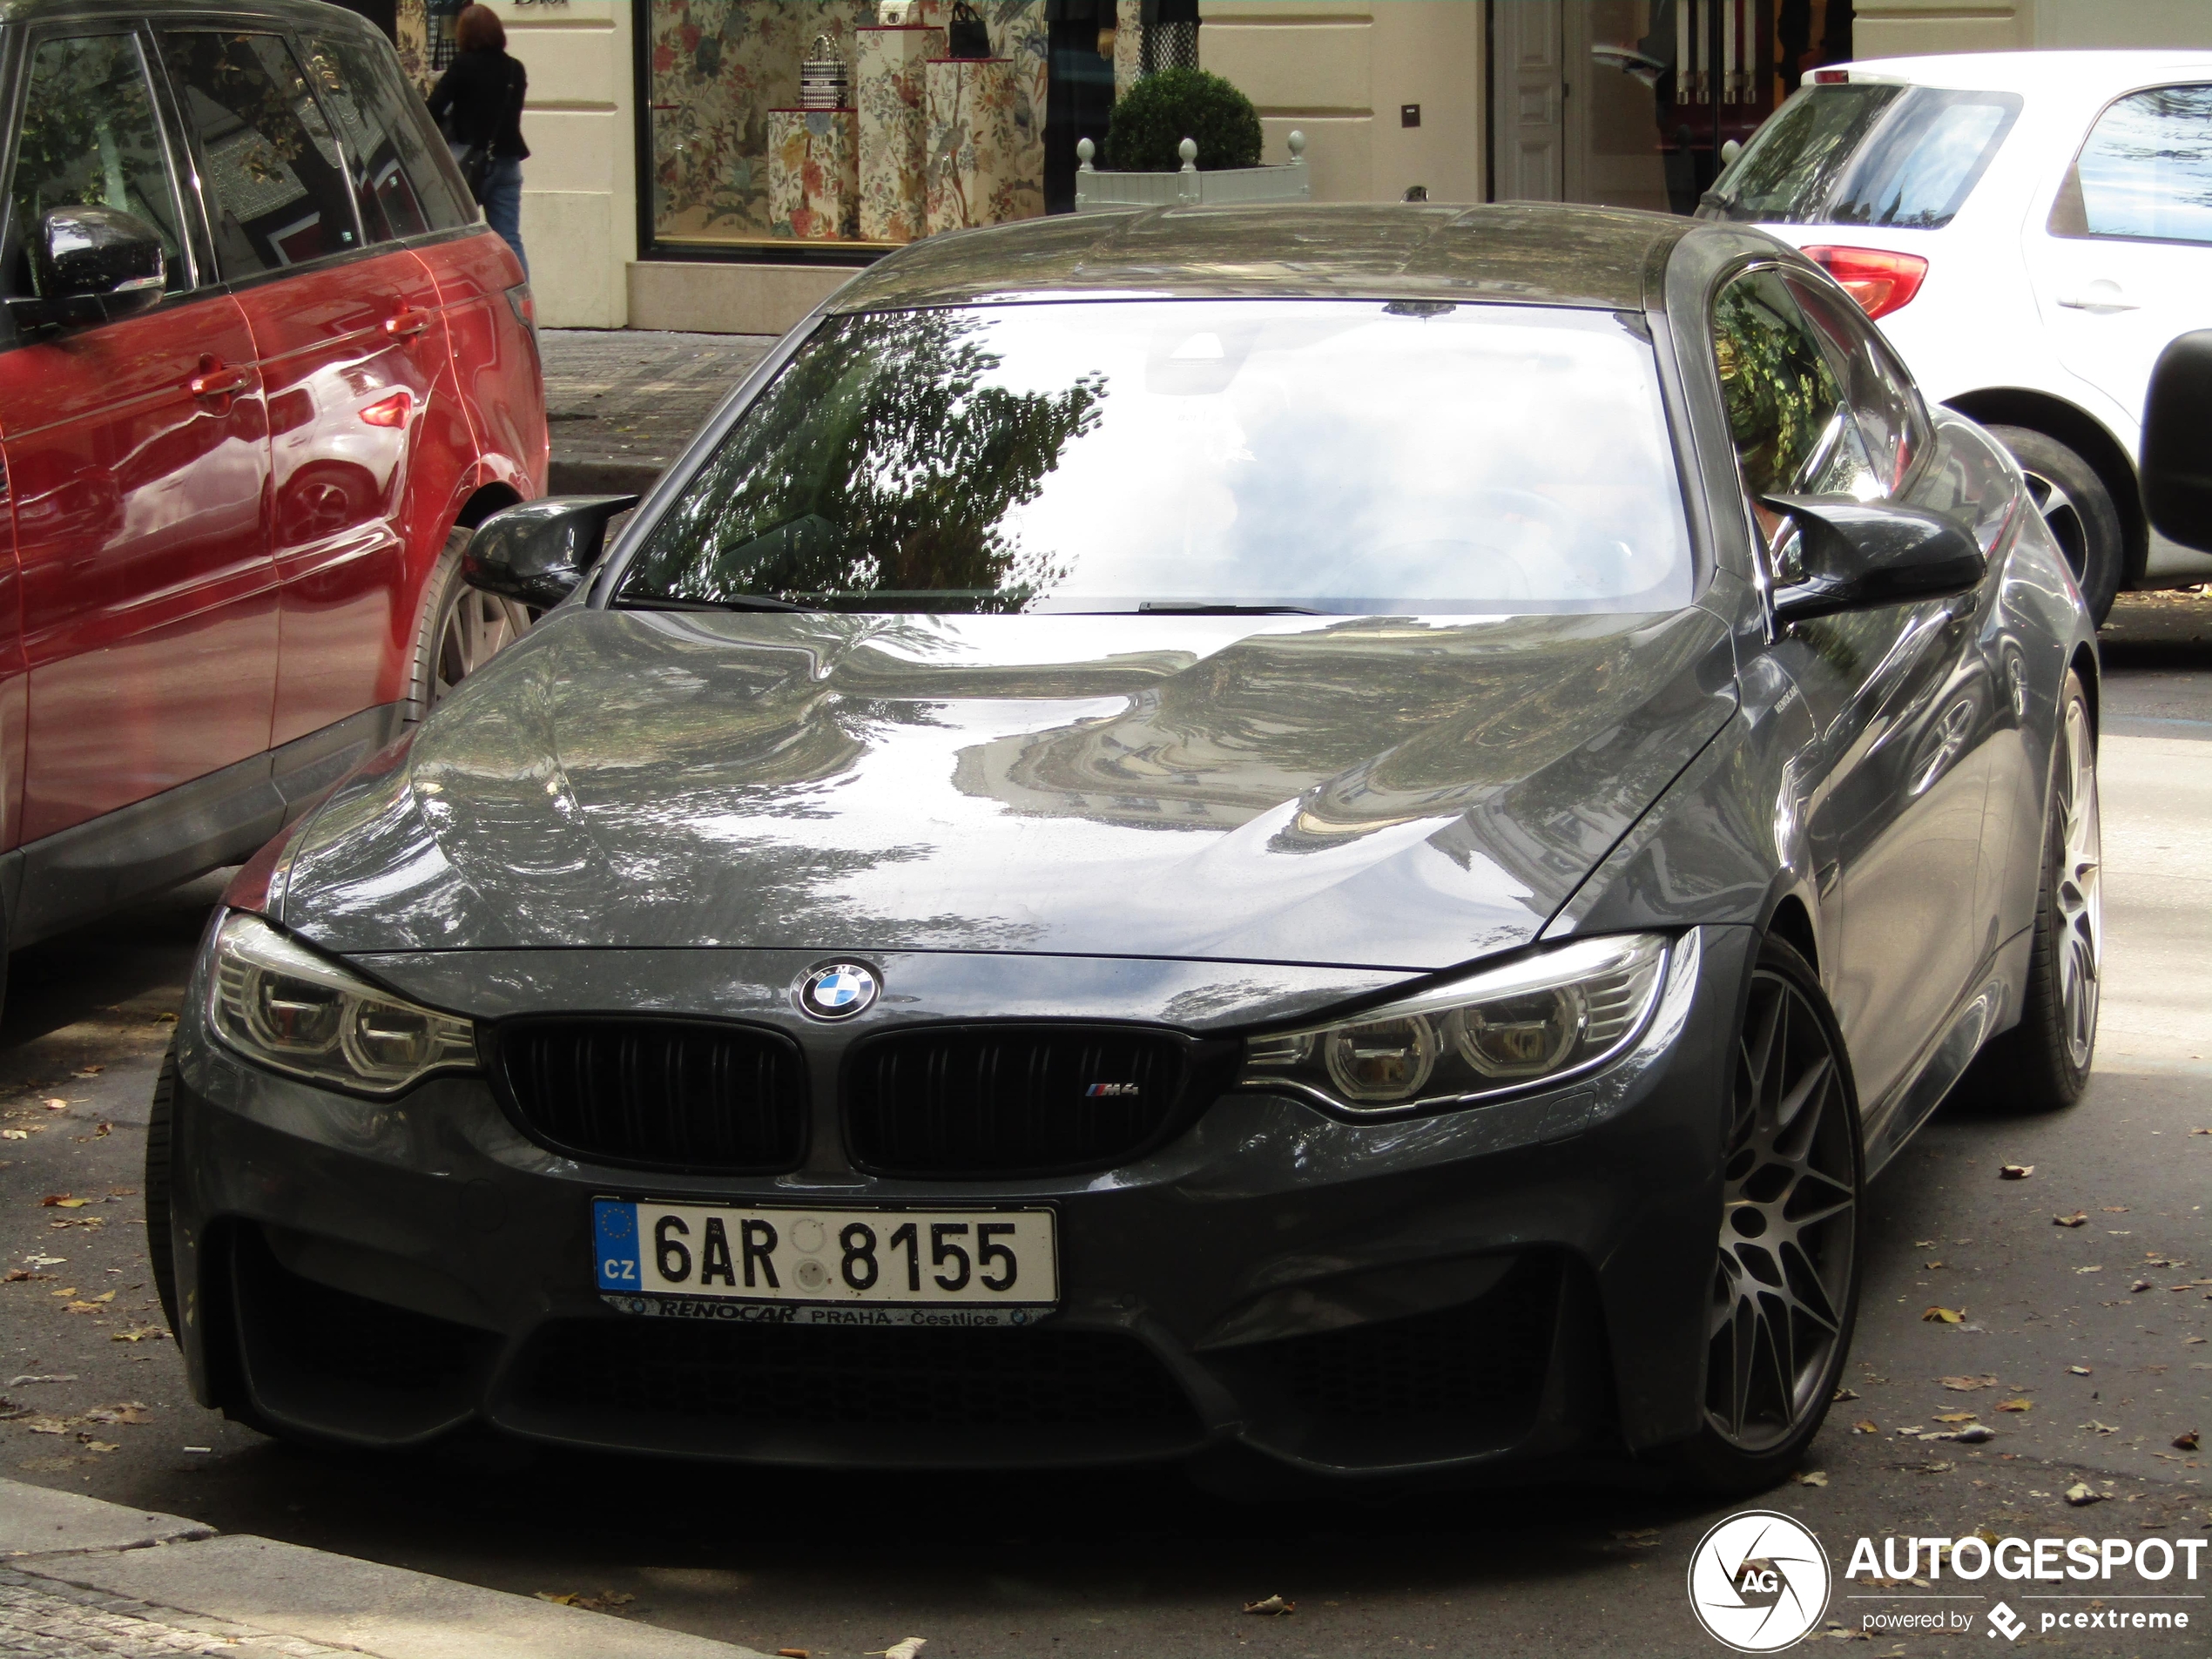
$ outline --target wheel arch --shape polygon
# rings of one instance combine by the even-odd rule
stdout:
[[[2098,474],[2121,518],[2126,543],[2121,584],[2123,590],[2142,581],[2147,563],[2149,528],[2136,467],[2124,448],[2101,421],[2076,405],[2047,393],[2022,388],[1994,388],[1964,393],[1946,400],[1946,406],[1982,424],[2018,426],[2037,431],[2074,450]]]

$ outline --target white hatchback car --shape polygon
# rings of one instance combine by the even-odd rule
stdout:
[[[2176,586],[2212,579],[2212,558],[2157,536],[2145,515],[2136,461],[2151,365],[2175,335],[2212,325],[2212,52],[2024,51],[1873,60],[1820,70],[1759,129],[1703,199],[1700,216],[1753,222],[1804,249],[1859,299],[1929,395],[1985,423],[2013,450],[2099,620],[2119,589]]]

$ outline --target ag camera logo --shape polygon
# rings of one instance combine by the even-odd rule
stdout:
[[[1687,1579],[1692,1611],[1710,1635],[1738,1652],[1761,1654],[1777,1651],[1797,1642],[1817,1625],[1828,1606],[1831,1568],[1817,1537],[1792,1517],[1774,1512],[1750,1511],[1728,1518],[1710,1529],[1693,1553]]]

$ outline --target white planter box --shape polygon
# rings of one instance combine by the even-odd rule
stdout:
[[[1217,205],[1310,200],[1309,169],[1302,156],[1305,142],[1303,132],[1293,131],[1287,138],[1292,159],[1285,165],[1201,172],[1196,166],[1197,145],[1185,138],[1178,148],[1184,165],[1177,172],[1101,172],[1091,165],[1095,147],[1088,138],[1079,141],[1076,212],[1124,211],[1130,208],[1204,204]]]

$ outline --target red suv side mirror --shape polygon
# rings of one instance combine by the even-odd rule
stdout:
[[[147,311],[160,303],[166,285],[166,259],[158,231],[132,213],[97,204],[54,207],[43,213],[30,239],[29,253],[37,299],[10,305],[20,319],[33,323],[88,324],[115,320]]]

